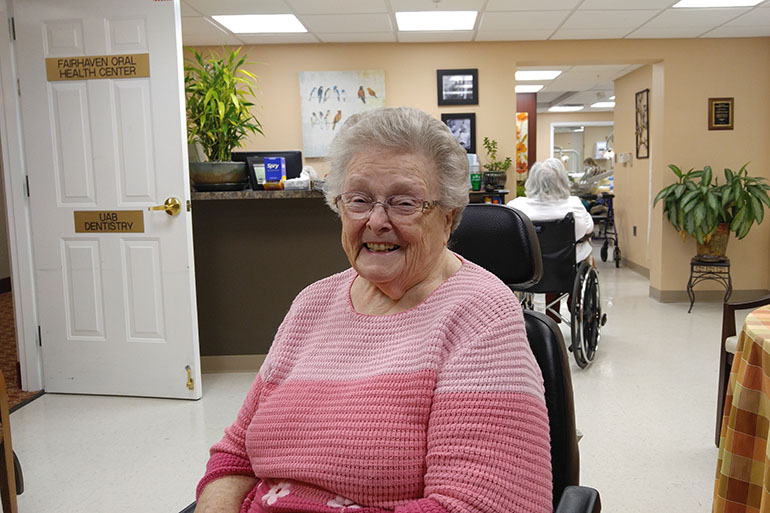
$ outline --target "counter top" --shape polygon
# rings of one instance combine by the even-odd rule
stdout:
[[[311,190],[261,190],[257,191],[251,190],[242,190],[240,191],[223,191],[201,192],[193,191],[191,194],[191,200],[222,200],[245,199],[302,199],[315,198],[324,199],[323,193]]]

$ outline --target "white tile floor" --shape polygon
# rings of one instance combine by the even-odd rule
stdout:
[[[581,481],[600,490],[604,511],[629,513],[672,512],[697,513],[710,511],[717,451],[713,444],[720,304],[698,302],[689,316],[686,304],[660,304],[648,298],[648,281],[632,271],[598,261],[603,295],[609,319],[595,363],[585,371],[572,364],[578,426],[585,435],[580,443],[582,463]],[[107,512],[176,513],[193,500],[194,487],[204,468],[208,449],[234,417],[252,379],[252,374],[204,374],[204,397],[198,402],[47,394],[12,414],[13,444],[23,466],[26,490],[19,498],[20,512],[88,513]]]

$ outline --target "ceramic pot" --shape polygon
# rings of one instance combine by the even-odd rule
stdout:
[[[245,181],[248,177],[246,163],[242,162],[189,162],[190,177],[193,185],[235,184],[239,184]]]
[[[483,177],[484,187],[487,191],[499,190],[504,188],[507,180],[507,173],[504,171],[488,171],[483,173]]]
[[[704,261],[710,261],[714,262],[726,260],[726,250],[729,239],[730,230],[729,229],[729,224],[725,223],[721,223],[715,232],[707,243],[701,244],[696,241],[697,249],[697,259]]]

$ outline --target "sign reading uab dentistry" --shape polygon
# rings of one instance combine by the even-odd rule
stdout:
[[[54,81],[133,78],[142,77],[149,77],[149,54],[135,54],[92,56],[62,57],[46,58],[47,81]]]

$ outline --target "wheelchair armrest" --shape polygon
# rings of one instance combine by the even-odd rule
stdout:
[[[599,493],[596,489],[583,486],[569,486],[565,488],[558,505],[554,513],[599,513],[601,510],[601,503]]]

